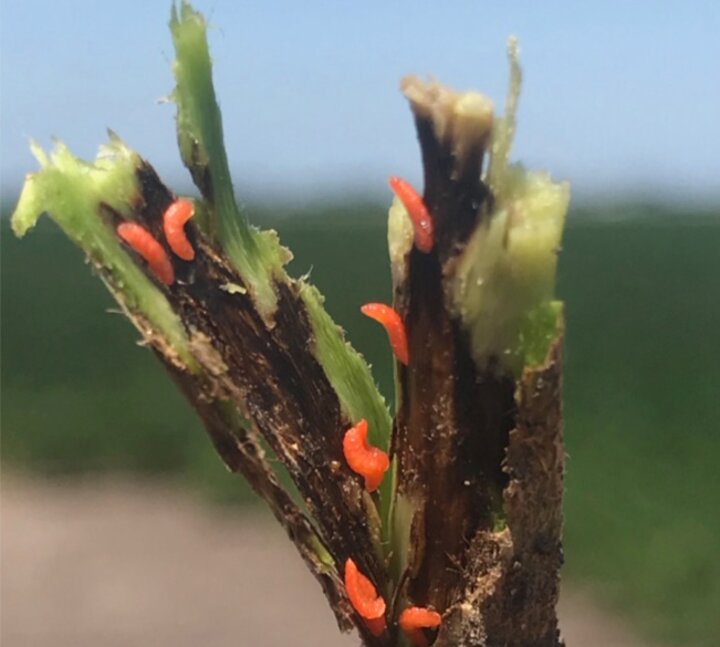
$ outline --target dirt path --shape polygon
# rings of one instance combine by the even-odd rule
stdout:
[[[206,506],[177,490],[156,484],[103,481],[57,486],[5,476],[2,485],[2,624],[0,643],[5,647],[135,647],[262,647],[341,647],[359,644],[355,637],[339,635],[319,589],[280,530],[264,515],[235,514]],[[597,611],[580,595],[568,592],[561,604],[561,620],[568,647],[642,647],[623,627]]]

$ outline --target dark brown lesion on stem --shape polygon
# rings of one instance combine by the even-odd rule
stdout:
[[[437,247],[436,251],[441,261],[445,262],[458,251],[458,246],[466,242],[482,215],[489,212],[492,202],[491,192],[481,179],[481,173],[485,150],[470,149],[466,157],[458,158],[454,149],[452,140],[442,141],[437,138],[433,121],[426,117],[415,115],[415,124],[421,151],[424,175],[424,201],[433,217]]]
[[[350,556],[381,591],[386,589],[386,571],[380,557],[379,543],[368,523],[370,499],[365,495],[361,480],[346,467],[342,452],[342,432],[352,424],[343,413],[338,397],[314,354],[313,331],[301,296],[302,284],[287,277],[276,281],[277,307],[270,325],[258,311],[246,285],[227,259],[192,224],[186,228],[196,249],[196,259],[188,264],[169,253],[175,267],[177,281],[166,289],[166,297],[188,331],[195,357],[202,365],[197,374],[177,368],[174,358],[166,356],[162,347],[154,348],[201,418],[215,447],[229,468],[244,475],[257,492],[265,499],[320,582],[342,628],[354,621],[368,645],[387,645],[387,637],[373,638],[349,606],[342,583],[343,565]],[[139,193],[135,207],[135,217],[163,243],[161,214],[175,198],[145,161],[138,168]],[[261,437],[290,475],[302,498],[301,506],[286,493],[262,452]],[[319,543],[335,563],[322,563],[312,542]]]
[[[560,508],[563,462],[560,418],[559,349],[556,345],[538,382],[529,371],[519,379],[500,369],[500,363],[492,358],[482,367],[473,360],[468,338],[448,297],[457,259],[472,232],[490,216],[494,199],[481,174],[489,132],[472,131],[473,141],[462,140],[465,134],[455,121],[453,97],[437,86],[411,80],[405,88],[414,113],[423,162],[425,185],[423,198],[434,220],[436,245],[429,255],[412,248],[407,254],[401,282],[394,286],[395,304],[406,324],[411,358],[409,367],[399,367],[399,404],[394,445],[399,461],[399,491],[415,508],[404,595],[412,604],[429,605],[446,614],[436,645],[519,645],[553,647],[559,644],[555,612],[560,550]]]
[[[488,212],[492,195],[480,178],[484,150],[470,149],[462,160],[456,156],[451,135],[441,141],[430,118],[415,114],[425,176],[424,200],[434,220],[436,247],[427,255],[415,249],[410,250],[406,282],[395,286],[395,302],[406,323],[411,359],[409,367],[400,371],[401,392],[396,445],[400,463],[400,490],[418,504],[415,530],[425,536],[413,544],[424,548],[413,552],[406,595],[415,603],[445,610],[456,601],[462,590],[462,578],[447,577],[448,571],[465,569],[467,548],[478,529],[491,529],[501,511],[501,492],[507,481],[501,466],[514,416],[514,379],[495,374],[492,367],[479,371],[472,359],[466,335],[455,316],[448,310],[445,284],[448,270],[480,219]]]

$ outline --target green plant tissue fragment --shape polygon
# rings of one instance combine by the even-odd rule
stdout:
[[[218,238],[225,252],[248,286],[260,313],[270,320],[278,303],[273,279],[285,280],[283,267],[291,258],[290,252],[281,246],[274,231],[260,231],[250,225],[236,202],[223,139],[222,120],[212,80],[212,69],[207,40],[207,26],[203,17],[184,1],[178,9],[173,7],[170,26],[176,53],[176,60],[173,67],[176,80],[176,87],[172,96],[177,105],[177,125],[178,141],[182,159],[208,203],[207,232],[211,238]]]
[[[302,282],[301,289],[301,296],[308,312],[315,339],[315,354],[340,401],[343,411],[353,424],[363,418],[367,419],[369,430],[368,434],[371,444],[387,450],[389,442],[392,422],[387,407],[374,382],[369,367],[362,357],[344,338],[342,330],[331,318],[322,306],[323,298],[315,286]]]
[[[569,200],[569,184],[554,183],[546,173],[525,171],[518,166],[510,166],[504,179],[506,199],[486,218],[481,221],[460,257],[451,287],[451,303],[470,335],[472,353],[477,364],[485,367],[491,360],[517,376],[524,366],[541,363],[556,332],[561,305],[553,302],[558,253]]]
[[[508,167],[509,156],[517,126],[517,112],[522,83],[522,70],[519,63],[519,46],[516,37],[510,37],[507,46],[507,52],[510,76],[503,117],[496,120],[492,133],[490,149],[490,159],[489,168],[485,179],[497,201],[502,202],[506,199],[509,178]]]
[[[413,246],[413,232],[412,223],[407,211],[401,201],[395,196],[388,213],[388,246],[393,286],[399,285],[406,280],[406,259]]]
[[[162,293],[142,271],[120,243],[115,233],[100,214],[100,205],[104,204],[129,219],[132,215],[132,201],[139,193],[135,174],[140,158],[112,134],[110,142],[102,147],[95,163],[88,163],[73,156],[64,144],[58,142],[50,158],[40,147],[33,143],[31,148],[41,167],[39,171],[27,176],[11,224],[16,235],[23,236],[34,226],[42,213],[47,212],[69,238],[85,251],[92,262],[107,271],[101,275],[120,304],[128,310],[139,313],[168,343],[186,365],[194,365],[184,328]]]
[[[537,308],[530,312],[521,323],[518,338],[518,344],[517,348],[523,365],[531,368],[541,366],[546,360],[549,347],[561,330],[562,325],[563,305],[561,301],[542,302]]]

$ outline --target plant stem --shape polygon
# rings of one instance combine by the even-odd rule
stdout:
[[[402,84],[415,118],[424,169],[424,205],[433,221],[434,239],[417,249],[407,211],[397,200],[390,209],[388,236],[398,330],[407,333],[410,363],[396,363],[397,411],[393,420],[367,366],[323,308],[323,296],[305,279],[291,279],[283,267],[291,257],[273,232],[253,229],[235,200],[214,88],[204,19],[185,2],[173,11],[170,25],[177,54],[175,65],[178,141],[182,158],[202,195],[184,231],[196,255],[190,261],[176,257],[165,239],[163,217],[176,198],[148,163],[114,137],[95,163],[80,162],[60,143],[52,157],[33,147],[42,169],[27,178],[13,221],[14,232],[22,236],[45,210],[85,253],[124,311],[198,413],[214,445],[229,469],[243,475],[269,506],[320,583],[342,629],[356,627],[368,647],[389,647],[409,643],[396,622],[408,605],[427,607],[442,614],[441,627],[412,634],[438,646],[560,646],[555,610],[561,561],[561,512],[563,464],[561,389],[562,304],[553,299],[556,261],[569,195],[568,186],[508,164],[520,79],[516,45],[510,43],[511,85],[505,117],[496,121],[490,101],[475,93],[456,93],[443,86],[409,77]],[[369,422],[371,444],[391,454],[391,465],[377,493],[367,493],[362,477],[350,470],[343,453],[343,433],[363,418]],[[171,263],[174,280],[158,281],[138,254],[119,240],[117,226],[139,225]],[[384,600],[385,616],[363,618],[348,598],[343,579],[348,558]],[[285,468],[297,490],[296,498],[284,489],[264,448]]]
[[[400,568],[408,574],[399,593],[402,604],[435,608],[445,612],[435,646],[560,645],[555,609],[561,561],[561,509],[563,462],[560,385],[561,305],[553,300],[556,254],[567,204],[567,186],[553,184],[547,176],[507,167],[519,87],[516,47],[510,46],[514,72],[507,116],[495,124],[491,103],[476,93],[456,93],[440,85],[408,77],[402,85],[414,113],[425,173],[424,203],[433,215],[436,243],[431,254],[419,251],[398,219],[408,218],[398,203],[391,209],[389,225],[395,306],[405,319],[412,361],[399,369],[399,406],[394,444],[398,457],[398,510],[403,510],[406,551]],[[493,144],[498,159],[491,160],[492,182],[483,173],[484,157]]]

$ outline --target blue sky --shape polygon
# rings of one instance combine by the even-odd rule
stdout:
[[[720,1],[697,1],[555,2],[547,0],[508,1],[339,1],[332,2],[197,0],[194,4],[210,18],[216,85],[223,111],[227,143],[238,192],[251,198],[309,196],[351,189],[374,197],[390,194],[384,179],[394,173],[419,183],[420,167],[412,121],[398,88],[398,79],[406,73],[431,74],[458,89],[479,89],[501,105],[506,87],[505,41],[510,33],[519,36],[525,78],[514,157],[572,182],[576,195],[621,197],[627,193],[679,200],[719,199],[720,193],[720,97]],[[53,135],[62,138],[78,155],[91,158],[109,126],[153,163],[165,178],[179,189],[189,184],[176,153],[173,106],[157,102],[172,89],[169,0],[64,1],[2,0],[0,19],[0,168],[3,186],[9,193],[35,165],[26,147],[31,136],[47,147]]]

